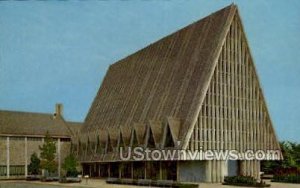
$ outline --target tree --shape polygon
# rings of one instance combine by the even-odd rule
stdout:
[[[298,144],[294,142],[288,142],[287,144],[289,145],[290,153],[292,159],[292,163],[294,166],[295,167],[300,168],[300,144]]]
[[[44,142],[42,146],[39,147],[39,148],[41,151],[41,168],[45,170],[50,173],[53,173],[57,171],[57,162],[55,161],[56,145],[54,141],[50,136],[48,132],[47,132],[45,136]]]
[[[36,153],[33,153],[31,156],[30,161],[31,161],[28,167],[29,174],[34,175],[38,175],[40,172],[40,162],[41,162]]]
[[[275,171],[279,169],[283,169],[296,168],[300,169],[300,144],[288,141],[283,141],[285,142],[280,142],[280,145],[283,157],[283,160],[267,161],[263,161],[262,164],[262,171],[263,171],[268,174],[274,174]]]
[[[77,169],[76,168],[78,164],[78,162],[74,155],[72,154],[68,155],[64,160],[64,163],[63,163],[62,167],[65,171],[66,172],[66,176],[69,176],[74,177],[78,175]]]
[[[296,167],[296,163],[293,149],[293,143],[292,143],[288,141],[284,142],[280,142],[280,146],[282,150],[283,158],[283,162],[282,160],[281,165],[283,168]]]

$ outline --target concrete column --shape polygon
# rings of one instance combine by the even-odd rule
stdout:
[[[110,177],[110,163],[108,163],[108,177]]]
[[[248,169],[250,176],[253,176],[254,178],[254,167],[253,169],[254,165],[253,167],[254,164],[252,159],[250,162],[249,160],[249,168]]]
[[[261,168],[260,170],[260,164],[261,162],[257,160],[255,161],[256,167],[256,171],[257,175],[256,173],[257,179],[258,180],[260,181],[261,180],[260,177],[260,172]]]
[[[24,138],[25,144],[25,177],[27,177],[28,173],[28,148],[27,141],[27,137]]]
[[[58,175],[60,178],[61,174],[61,142],[60,138],[58,138],[57,145],[58,145],[57,148],[58,164]]]
[[[224,177],[227,176],[228,176],[228,165],[226,161],[222,161],[222,170],[223,174],[222,172],[223,177],[222,175],[222,181],[224,181]]]
[[[180,161],[176,161],[177,165],[176,166],[176,177],[177,181],[180,181],[180,173],[179,175],[180,171],[179,169]]]
[[[10,148],[9,141],[10,141],[8,136],[7,135],[6,142],[6,146],[7,152],[6,150],[7,157],[6,155],[7,163],[7,178],[11,177],[10,176]]]
[[[212,181],[213,183],[217,182],[217,175],[218,171],[217,166],[217,161],[216,160],[212,160],[211,163]]]
[[[144,179],[146,179],[147,175],[147,162],[144,162]]]
[[[206,170],[205,168],[206,172],[206,182],[212,182],[212,177],[211,176],[212,170],[212,166],[211,168],[212,164],[212,161],[211,160],[207,160],[206,163]]]
[[[216,178],[216,182],[218,182],[218,183],[222,181],[221,178],[222,180],[221,176],[222,178],[221,162],[223,161],[217,160],[216,161],[216,165],[215,170],[216,168],[216,173],[217,177]]]
[[[246,167],[245,171],[246,169],[246,174],[247,176],[251,176],[251,169],[250,171],[251,167],[250,162],[248,159],[246,162]]]
[[[89,177],[92,177],[92,164],[89,164]]]
[[[160,176],[160,180],[162,180],[162,167],[161,163],[163,162],[159,161],[159,170]]]
[[[134,178],[134,174],[132,173],[134,173],[133,166],[133,162],[131,162],[131,178],[133,179]]]
[[[45,171],[46,170],[42,169],[42,176],[45,176]],[[43,145],[45,140],[43,136],[42,141],[42,143]],[[40,153],[38,154],[39,156],[40,158]]]
[[[98,177],[100,177],[101,173],[101,166],[102,165],[98,164]]]
[[[119,178],[122,178],[122,174],[121,169],[122,163],[119,163],[118,168],[119,174]]]
[[[247,167],[247,161],[243,160],[241,161],[240,162],[240,175],[242,175],[246,176],[248,174],[246,173]]]

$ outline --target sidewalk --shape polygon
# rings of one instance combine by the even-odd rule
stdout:
[[[139,188],[147,188],[144,186],[121,185],[111,184],[106,184],[105,180],[103,179],[89,179],[87,183],[84,179],[81,183],[74,183],[62,184],[57,182],[53,182],[27,181],[22,180],[0,181],[0,188],[64,188],[62,187],[68,188],[72,187],[73,188],[132,188],[130,187]],[[214,183],[200,183],[198,188],[239,188],[236,186],[230,186]],[[300,188],[300,184],[295,184],[275,183],[267,181],[268,184],[271,183],[271,188]],[[248,187],[243,187],[246,188]]]

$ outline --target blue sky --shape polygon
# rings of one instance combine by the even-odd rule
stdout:
[[[164,1],[138,1],[133,0],[129,1],[35,1],[28,2],[16,1],[0,1],[0,109],[52,113],[56,102],[64,103],[64,115],[67,120],[74,121],[83,121],[94,98],[109,65],[120,59],[173,32],[217,10],[234,2],[238,5],[250,46],[274,125],[280,140],[300,141],[300,125],[299,121],[300,111],[300,60],[299,56],[300,42],[300,1],[296,0],[277,1],[273,0],[230,1],[222,0],[209,1],[197,0],[178,1],[174,0]]]

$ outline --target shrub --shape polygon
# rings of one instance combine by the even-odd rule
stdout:
[[[40,160],[37,155],[38,154],[34,153],[32,155],[31,154],[30,163],[28,167],[29,174],[34,175],[38,175],[40,172]]]
[[[283,160],[274,160],[262,161],[261,164],[261,168],[264,173],[265,171],[265,174],[278,174],[278,168],[281,172],[281,169],[290,169],[295,168],[293,169],[300,168],[300,144],[288,141],[283,141],[285,142],[280,142],[281,151],[282,151]]]
[[[276,170],[273,177],[271,181],[276,182],[296,183],[300,183],[300,169],[295,167],[290,167],[288,168],[280,168],[276,169]]]
[[[274,175],[279,176],[295,175],[298,175],[296,174],[300,175],[300,170],[298,168],[294,167],[291,167],[287,168],[278,168],[274,171]]]
[[[289,175],[274,175],[273,179],[272,177],[272,182],[278,182],[293,183],[300,183],[300,175],[298,174],[299,175],[293,174]]]
[[[224,182],[226,183],[233,184],[247,184],[252,185],[256,184],[256,179],[250,176],[228,176],[224,178]]]
[[[63,164],[62,167],[66,172],[66,176],[69,177],[77,177],[78,173],[79,174],[76,168],[78,164],[78,162],[73,154],[69,154],[71,155],[68,155],[65,159]]]

